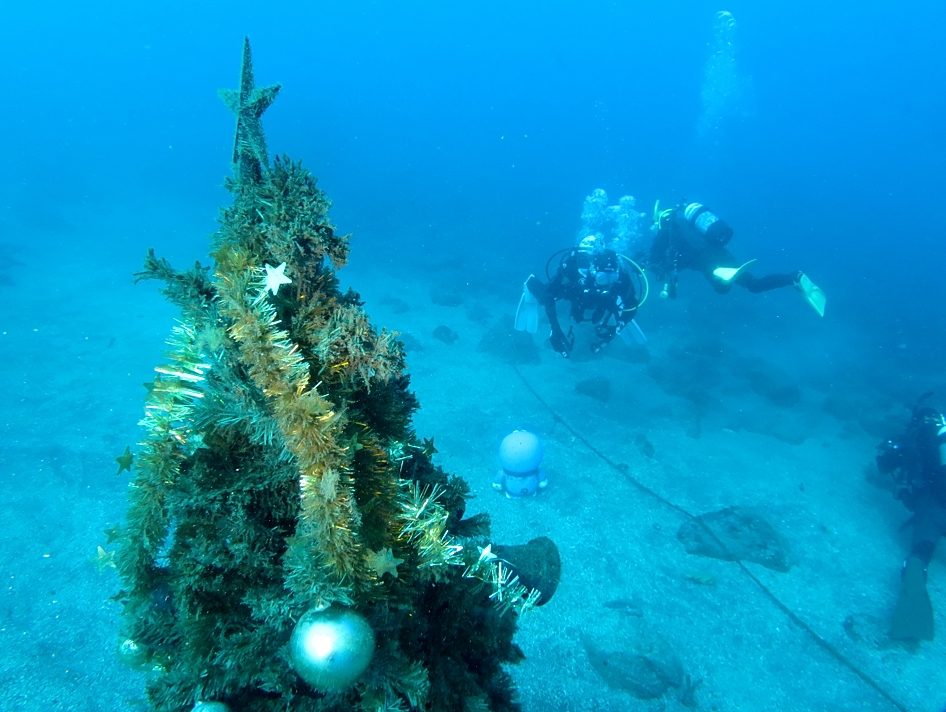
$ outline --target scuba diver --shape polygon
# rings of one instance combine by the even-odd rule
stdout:
[[[890,637],[897,640],[933,640],[934,634],[933,608],[926,587],[927,569],[939,539],[946,534],[946,418],[930,407],[921,407],[922,402],[932,394],[928,392],[914,404],[912,418],[906,430],[899,438],[882,443],[876,459],[878,469],[883,474],[893,474],[897,488],[894,494],[914,513],[908,523],[912,523],[912,546],[902,566],[901,588],[891,622]]]
[[[700,272],[719,294],[727,294],[734,282],[754,293],[790,286],[797,288],[819,315],[823,316],[826,296],[802,271],[756,277],[747,272],[756,259],[740,264],[725,247],[733,235],[733,229],[700,203],[684,203],[661,212],[658,202],[655,206],[653,228],[656,232],[647,263],[664,283],[660,296],[664,298],[676,298],[677,276],[679,269],[690,269]]]
[[[570,302],[570,318],[576,322],[591,321],[597,340],[591,347],[594,353],[599,353],[618,334],[626,334],[625,329],[630,325],[628,338],[642,342],[647,341],[633,320],[637,309],[646,297],[646,280],[636,263],[606,247],[603,237],[587,236],[574,248],[567,248],[552,255],[546,265],[547,284],[531,274],[527,280],[516,314],[515,327],[518,331],[536,332],[538,323],[538,303],[543,306],[551,326],[549,341],[556,352],[567,359],[574,346],[574,334],[571,326],[565,334],[559,322],[556,307],[557,301],[564,300]],[[636,267],[641,277],[644,297],[638,302],[631,275],[621,260]],[[549,276],[548,269],[553,259],[562,254],[555,276]]]

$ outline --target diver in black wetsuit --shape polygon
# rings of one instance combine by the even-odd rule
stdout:
[[[660,297],[676,298],[678,270],[689,269],[700,272],[719,294],[726,294],[735,283],[755,293],[791,286],[800,290],[811,305],[823,317],[825,294],[800,271],[756,277],[748,272],[755,260],[741,264],[725,247],[733,235],[733,229],[704,206],[698,203],[681,204],[663,212],[655,211],[655,235],[647,262],[664,284]]]
[[[946,418],[932,408],[920,406],[927,394],[914,406],[912,418],[905,432],[897,439],[889,440],[882,444],[876,460],[878,468],[882,474],[894,474],[897,487],[895,494],[913,512],[911,549],[903,563],[901,589],[891,623],[890,638],[905,640],[932,640],[934,635],[933,612],[926,586],[927,568],[940,538],[946,535]]]
[[[563,332],[557,315],[556,304],[560,299],[570,302],[570,318],[576,322],[591,321],[598,341],[592,345],[592,351],[598,353],[633,319],[638,303],[631,276],[621,263],[622,258],[615,251],[605,248],[603,238],[585,237],[578,247],[567,251],[561,259],[555,274],[547,284],[531,274],[525,284],[525,291],[516,320],[516,329],[533,332],[537,329],[534,310],[527,307],[536,303],[543,305],[551,326],[550,342],[554,350],[567,358],[574,347],[573,329]]]

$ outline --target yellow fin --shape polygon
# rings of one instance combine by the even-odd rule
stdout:
[[[741,274],[755,263],[757,259],[753,259],[736,268],[726,267],[719,267],[713,270],[713,275],[722,282],[726,284],[730,284]]]
[[[932,606],[926,587],[922,563],[918,557],[910,556],[904,571],[900,595],[898,599],[891,624],[890,637],[897,640],[934,640],[934,623]]]
[[[823,317],[826,301],[826,296],[822,290],[809,279],[806,275],[802,273],[799,279],[798,286],[807,302],[812,306],[819,315]]]

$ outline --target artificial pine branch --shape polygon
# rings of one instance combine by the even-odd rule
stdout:
[[[115,562],[120,573],[136,583],[149,579],[149,573],[155,566],[159,551],[164,547],[170,522],[166,504],[167,492],[177,481],[182,461],[200,444],[200,436],[193,426],[194,400],[204,395],[199,387],[209,367],[196,349],[195,328],[191,325],[183,323],[174,327],[168,343],[173,349],[167,354],[170,364],[155,368],[159,375],[150,391],[145,408],[145,416],[141,422],[146,432],[137,460],[138,472],[132,483],[132,501],[124,536]]]

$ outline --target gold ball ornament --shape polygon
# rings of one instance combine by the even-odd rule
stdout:
[[[315,689],[326,692],[343,690],[355,682],[369,667],[375,648],[375,636],[366,619],[355,611],[339,606],[334,606],[310,609],[296,623],[290,638],[289,649],[292,665],[299,676]]]

